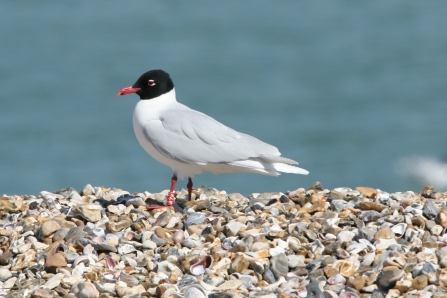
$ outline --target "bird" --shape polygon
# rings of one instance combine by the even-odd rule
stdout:
[[[298,162],[281,156],[277,148],[254,137],[234,130],[209,116],[177,102],[176,93],[173,82],[169,74],[162,70],[158,69],[148,71],[141,75],[133,85],[122,88],[118,91],[117,96],[121,96],[135,93],[141,98],[136,105],[133,114],[133,126],[136,137],[143,149],[156,160],[172,169],[171,186],[164,206],[152,206],[147,209],[162,208],[168,206],[172,206],[175,199],[175,187],[178,179],[188,178],[187,188],[188,192],[188,200],[190,202],[193,184],[192,179],[195,175],[205,172],[219,174],[237,172],[248,172],[274,176],[278,176],[281,172],[307,175],[309,171],[295,166]]]

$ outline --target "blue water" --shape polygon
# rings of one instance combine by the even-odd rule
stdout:
[[[297,160],[302,167],[311,171],[308,176],[285,174],[277,178],[251,174],[197,175],[193,183],[245,194],[253,192],[293,190],[320,181],[325,188],[366,185],[388,191],[419,190],[423,185],[399,175],[394,169],[396,161],[405,156],[422,155],[441,157],[446,156],[447,98],[447,5],[442,1],[380,1],[356,3],[347,1],[278,2],[258,1],[197,2],[139,1],[126,2],[110,1],[0,1],[0,194],[36,194],[42,190],[50,191],[71,186],[80,189],[87,183],[97,186],[118,187],[134,192],[146,190],[158,192],[169,187],[171,170],[155,161],[142,150],[134,136],[131,117],[138,96],[116,97],[117,89],[132,84],[144,71],[160,68],[170,72],[176,86],[178,100],[238,130],[255,136],[278,147],[284,156]]]

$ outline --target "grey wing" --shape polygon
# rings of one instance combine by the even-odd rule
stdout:
[[[246,134],[240,133],[222,124],[211,117],[182,105],[182,109],[164,111],[160,114],[160,118],[156,120],[151,120],[146,123],[144,129],[146,137],[159,152],[169,158],[188,163],[192,163],[205,164],[209,162],[216,163],[225,163],[265,156],[275,157],[280,155],[277,148]]]

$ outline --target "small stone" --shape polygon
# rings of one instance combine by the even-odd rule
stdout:
[[[386,250],[389,246],[393,245],[397,245],[397,243],[395,239],[378,239],[374,244],[378,250]]]
[[[79,282],[72,286],[71,290],[70,292],[79,298],[95,298],[99,297],[99,293],[95,286],[92,283],[88,282]]]
[[[399,280],[401,281],[397,281],[394,287],[402,293],[404,293],[409,290],[412,285],[412,282],[408,280]]]
[[[391,269],[393,270],[389,270],[385,271],[384,275],[380,278],[378,284],[380,288],[387,290],[393,287],[398,280],[405,276],[405,271],[398,269]]]
[[[374,240],[383,239],[394,239],[395,237],[394,233],[389,226],[384,228],[377,231],[374,237]]]
[[[428,280],[427,276],[421,275],[413,279],[412,285],[411,287],[415,289],[420,290],[424,289],[428,284]]]
[[[269,243],[263,242],[255,242],[252,244],[251,251],[255,252],[260,251],[266,249],[270,249],[270,247]]]
[[[312,282],[306,286],[307,290],[307,297],[310,298],[325,298],[325,296],[321,290],[318,283],[314,282]]]
[[[360,202],[359,205],[360,209],[365,210],[374,210],[378,212],[380,212],[387,207],[377,202]]]
[[[46,259],[45,266],[47,268],[58,268],[67,266],[67,263],[63,254],[61,253],[56,253]]]
[[[370,198],[376,198],[378,194],[378,190],[370,187],[356,187],[356,190],[360,192],[363,196]]]
[[[370,222],[378,220],[380,217],[381,219],[381,215],[379,212],[372,210],[368,211],[363,211],[359,217],[359,218],[365,222]]]
[[[53,298],[53,295],[51,294],[49,289],[41,288],[40,289],[36,289],[33,293],[31,297],[34,298]]]
[[[347,202],[343,200],[332,200],[330,203],[332,210],[339,212],[347,208],[353,208],[355,205],[351,203]]]
[[[305,262],[305,257],[301,255],[288,255],[287,258],[288,262],[288,266],[291,268],[295,268],[299,266],[303,266],[305,265],[304,260]]]
[[[61,227],[57,221],[52,220],[48,220],[48,221],[43,222],[41,228],[41,232],[43,237],[46,237],[52,234],[61,228]]]
[[[71,208],[73,213],[82,217],[88,221],[91,222],[96,222],[100,220],[102,216],[101,215],[102,206],[97,204],[86,204],[82,205],[79,205],[75,207]]]
[[[228,236],[226,237],[236,236],[239,232],[241,230],[245,230],[246,228],[246,226],[240,222],[234,221],[235,222],[230,222],[226,224],[224,228],[224,233]]]
[[[356,277],[348,279],[347,283],[347,287],[348,286],[357,290],[358,291],[359,291],[363,288],[364,288],[366,282],[366,278],[363,276],[360,276]]]
[[[243,282],[239,280],[229,280],[231,281],[227,281],[220,285],[216,290],[219,291],[228,291],[234,289],[238,289],[242,284],[243,286]]]
[[[427,199],[426,202],[423,207],[423,215],[427,218],[431,220],[434,220],[437,216],[439,212],[437,207],[434,204],[431,199]]]
[[[288,260],[285,254],[281,253],[277,255],[272,257],[270,263],[270,267],[272,271],[276,278],[277,279],[282,276],[285,276],[288,272]]]
[[[58,229],[54,234],[53,238],[53,242],[55,242],[63,240],[70,230],[70,228],[63,227],[63,228]]]
[[[341,275],[348,277],[353,275],[355,271],[355,267],[353,263],[348,261],[345,261],[339,260],[334,263],[333,267],[338,269]]]
[[[12,274],[9,269],[4,268],[0,268],[0,281],[5,281],[9,279],[11,276],[12,278]]]
[[[358,238],[361,239],[365,239],[369,241],[369,242],[373,242],[374,240],[375,235],[375,231],[372,229],[367,227],[363,227],[358,230]]]
[[[6,265],[8,264],[11,259],[12,261],[13,255],[13,253],[9,250],[7,250],[7,251],[0,255],[0,265]]]
[[[232,273],[236,272],[240,273],[245,270],[248,269],[249,263],[249,261],[241,255],[239,255],[239,256],[235,258],[231,264],[230,268],[230,272]]]

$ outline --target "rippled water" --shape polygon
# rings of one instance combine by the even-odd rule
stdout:
[[[300,161],[301,166],[311,172],[309,176],[286,174],[276,178],[250,174],[213,175],[203,174],[195,177],[194,183],[245,194],[257,191],[285,191],[308,186],[318,180],[326,187],[367,185],[388,191],[417,190],[423,185],[399,175],[393,166],[402,157],[418,155],[440,158],[446,156],[447,98],[447,40],[445,35],[447,8],[444,2],[383,1],[368,3],[314,1],[309,3],[286,1],[280,5],[272,1],[241,2],[237,1],[192,3],[182,2],[150,2],[136,1],[125,3],[113,1],[71,2],[4,1],[0,3],[0,90],[0,193],[34,194],[42,190],[54,190],[70,186],[80,189],[87,183],[97,186],[117,187],[132,191],[160,191],[169,187],[171,170],[155,161],[142,150],[134,137],[131,118],[137,96],[115,97],[119,88],[133,83],[140,74],[150,69],[161,68],[170,73],[176,86],[178,100],[240,131],[251,134],[278,147],[284,156]]]

